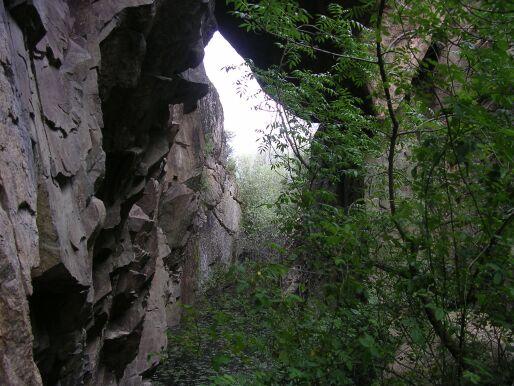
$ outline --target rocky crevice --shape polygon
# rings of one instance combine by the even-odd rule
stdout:
[[[227,151],[223,129],[222,111],[217,94],[207,80],[202,64],[204,46],[214,31],[213,5],[207,1],[122,0],[79,1],[5,0],[0,3],[0,284],[0,383],[17,385],[142,384],[158,363],[158,354],[166,345],[165,329],[176,324],[180,317],[179,301],[189,302],[214,265],[230,263],[234,256],[240,213],[233,176],[226,169]]]

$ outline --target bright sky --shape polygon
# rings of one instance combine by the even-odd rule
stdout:
[[[244,61],[223,37],[220,33],[216,32],[205,50],[205,57],[204,62],[207,74],[211,81],[215,86],[220,96],[224,111],[225,125],[225,130],[234,134],[230,144],[235,156],[252,155],[258,153],[258,145],[259,135],[256,130],[265,128],[268,123],[272,121],[272,114],[264,111],[256,111],[253,107],[264,103],[265,99],[259,86],[255,79],[244,79],[249,73],[248,68],[244,66]],[[238,95],[238,90],[241,91],[243,86],[246,89],[243,96]],[[229,66],[236,66],[235,69],[227,71],[223,68]],[[243,84],[239,86],[235,83],[239,80]]]

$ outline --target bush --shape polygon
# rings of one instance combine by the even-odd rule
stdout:
[[[277,256],[276,246],[283,246],[285,242],[284,235],[280,228],[280,223],[276,203],[284,189],[284,178],[280,170],[274,169],[264,156],[260,155],[237,158],[236,174],[242,211],[242,225],[241,246],[243,259],[262,260],[269,260]]]

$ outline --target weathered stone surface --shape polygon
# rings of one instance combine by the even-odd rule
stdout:
[[[0,384],[13,385],[115,385],[141,385],[159,360],[156,354],[167,344],[165,330],[180,319],[178,300],[189,301],[213,264],[231,262],[240,213],[233,178],[225,170],[226,152],[220,104],[202,66],[203,49],[214,29],[211,1],[120,0],[78,1],[54,0],[4,0],[0,2]]]
[[[225,169],[227,150],[223,128],[223,112],[216,92],[212,87],[210,92],[199,102],[197,110],[185,115],[182,108],[174,108],[172,116],[172,125],[176,131],[175,138],[167,159],[166,182],[164,187],[159,219],[172,251],[166,262],[170,268],[179,267],[179,273],[182,280],[170,287],[170,301],[167,306],[167,315],[170,325],[177,322],[177,310],[176,301],[191,302],[194,298],[194,294],[215,264],[228,264],[233,260],[241,213],[239,205],[236,200],[237,190],[234,179]],[[195,69],[203,74],[203,67]],[[174,217],[180,221],[173,221]]]

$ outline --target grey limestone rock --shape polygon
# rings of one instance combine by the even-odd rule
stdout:
[[[203,50],[214,29],[212,3],[199,0],[68,0],[0,0],[0,385],[142,385],[158,362],[158,353],[167,345],[165,330],[180,319],[179,301],[190,301],[214,264],[228,264],[233,258],[240,213],[233,176],[226,172],[226,151],[220,102],[202,67]]]

